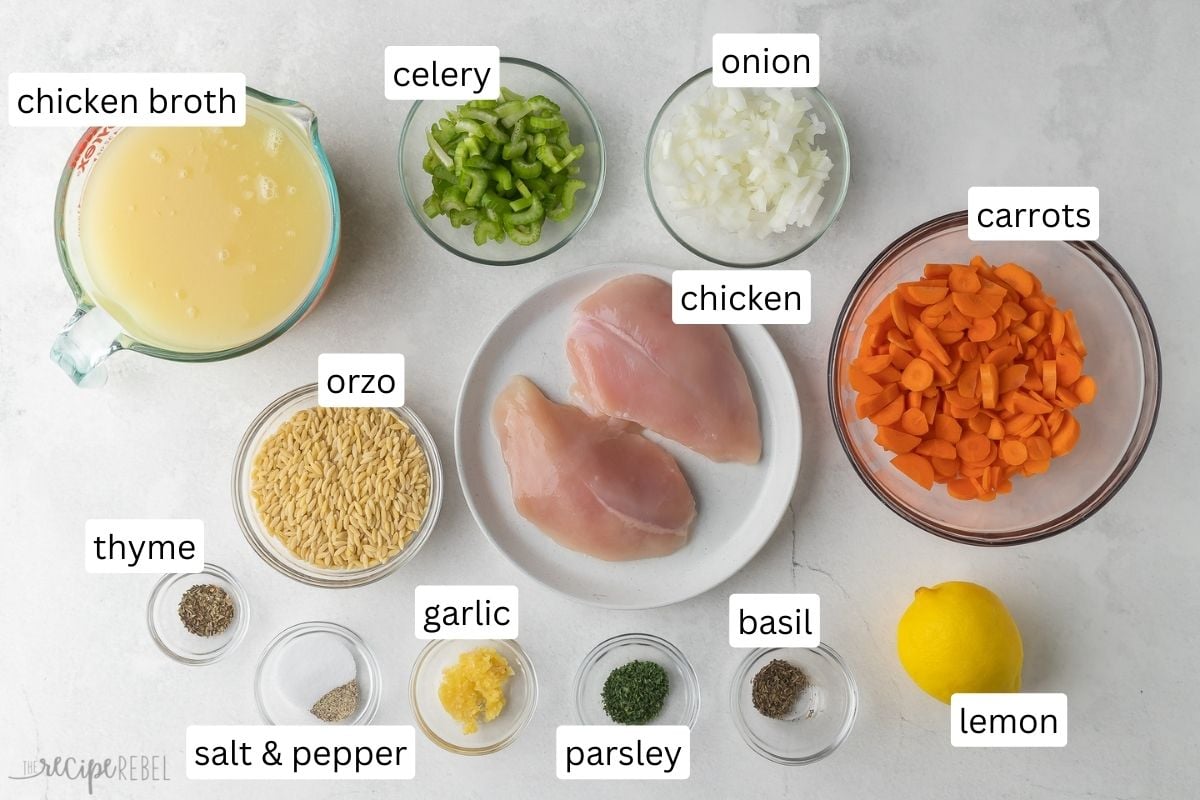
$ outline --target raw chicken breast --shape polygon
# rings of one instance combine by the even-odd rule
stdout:
[[[744,369],[721,325],[675,325],[672,321],[671,285],[655,277],[637,274],[611,280],[577,305],[567,339],[567,353],[576,382],[573,391],[588,410],[634,422],[719,462],[757,463],[761,455],[761,437],[757,410]]]
[[[628,429],[623,423],[592,417],[576,407],[552,402],[527,378],[515,376],[493,404],[492,423],[508,470],[514,503],[519,513],[563,546],[609,561],[656,557],[672,553],[685,543],[696,511],[693,495],[675,460],[661,446]]]

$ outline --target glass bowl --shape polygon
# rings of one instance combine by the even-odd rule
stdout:
[[[248,625],[250,610],[248,598],[242,586],[231,573],[216,565],[207,564],[202,572],[164,575],[154,587],[148,603],[147,621],[151,637],[162,652],[183,664],[199,666],[215,663],[235,648],[243,639]],[[200,584],[211,584],[219,586],[233,598],[235,609],[233,621],[225,631],[212,637],[201,637],[188,632],[179,617],[178,606],[183,594],[191,587]]]
[[[691,252],[711,262],[728,267],[748,268],[765,267],[788,260],[805,251],[821,237],[837,217],[842,207],[849,185],[849,147],[842,121],[825,96],[816,88],[792,89],[796,96],[808,100],[819,120],[826,124],[826,133],[817,136],[816,145],[826,149],[833,165],[828,181],[822,191],[823,202],[812,224],[805,227],[790,226],[786,231],[759,239],[728,232],[706,222],[703,215],[672,208],[669,199],[669,190],[661,184],[655,169],[654,158],[660,144],[659,129],[712,88],[710,68],[691,77],[670,95],[654,119],[645,151],[644,170],[647,189],[656,215],[673,238]]]
[[[368,725],[378,711],[382,690],[381,672],[373,652],[359,636],[343,626],[330,622],[313,621],[296,624],[282,631],[268,644],[259,660],[255,675],[255,700],[264,723],[272,725],[288,725],[307,724]],[[288,654],[294,644],[298,650],[315,644],[326,644],[331,647],[344,647],[354,659],[359,691],[359,703],[356,712],[346,719],[336,723],[324,722],[310,712],[312,705],[335,686],[312,686],[310,701],[306,695],[303,703],[292,697],[280,686],[289,679],[303,681],[296,675],[307,666],[311,667],[311,660],[304,656],[303,652]]]
[[[731,709],[735,724],[747,745],[761,756],[780,764],[799,765],[813,763],[833,753],[846,739],[854,725],[858,706],[857,686],[846,664],[835,651],[823,644],[813,648],[765,648],[751,651],[741,663],[734,675],[730,690]],[[775,659],[782,659],[801,669],[809,677],[809,685],[800,693],[789,719],[773,719],[759,713],[752,702],[752,681],[759,670]]]
[[[555,252],[565,245],[585,226],[597,207],[604,185],[606,157],[601,131],[589,105],[575,87],[562,76],[545,66],[521,58],[501,57],[500,85],[526,97],[541,94],[558,104],[570,127],[572,143],[585,145],[585,155],[577,162],[582,169],[577,177],[588,185],[576,195],[576,206],[571,216],[560,223],[547,219],[537,242],[526,247],[507,240],[476,246],[471,225],[455,229],[443,215],[430,220],[421,205],[431,192],[430,176],[421,165],[427,152],[426,133],[445,113],[465,101],[415,101],[402,128],[398,155],[401,183],[406,203],[420,227],[443,248],[467,260],[482,264],[500,266],[529,263]]]
[[[574,689],[577,717],[583,725],[610,725],[614,724],[604,709],[602,699],[603,686],[611,671],[634,660],[652,661],[665,669],[668,675],[669,691],[661,713],[649,724],[694,726],[699,714],[701,694],[697,675],[685,655],[671,643],[655,635],[639,633],[629,633],[612,637],[598,644],[584,659],[575,677]]]
[[[530,722],[537,704],[538,681],[532,662],[516,640],[462,640],[446,639],[430,641],[418,655],[410,677],[410,700],[419,727],[429,739],[447,751],[462,755],[485,755],[497,752],[511,744]],[[477,732],[464,735],[460,725],[442,707],[438,694],[444,670],[457,662],[460,654],[480,647],[491,647],[507,660],[514,673],[505,686],[506,705],[499,716],[490,722],[480,722]]]
[[[833,334],[827,389],[836,432],[857,474],[884,504],[911,523],[949,540],[980,545],[1009,545],[1041,539],[1065,531],[1091,516],[1116,494],[1140,462],[1155,425],[1161,395],[1161,366],[1156,334],[1145,304],[1126,273],[1103,248],[1092,242],[971,242],[967,236],[967,216],[964,210],[926,222],[894,241],[872,262],[849,295]],[[1063,309],[1073,309],[1089,351],[1084,371],[1095,378],[1100,390],[1094,402],[1073,410],[1083,431],[1072,453],[1053,461],[1048,471],[1031,479],[1015,478],[1013,491],[989,503],[952,499],[940,485],[927,492],[890,465],[890,455],[874,442],[875,426],[868,420],[857,420],[847,370],[858,349],[868,313],[900,282],[920,276],[926,262],[965,263],[975,253],[992,263],[1017,262],[1034,272]]]
[[[421,420],[407,407],[388,409],[408,425],[426,456],[429,469],[430,504],[421,525],[398,554],[385,562],[363,569],[329,569],[316,566],[296,556],[263,526],[251,495],[251,472],[254,459],[262,443],[298,411],[317,406],[317,387],[315,383],[296,388],[273,401],[253,420],[238,446],[232,473],[232,491],[235,515],[249,544],[264,561],[280,572],[302,583],[327,588],[345,588],[369,584],[390,574],[412,559],[427,540],[437,521],[443,498],[443,475],[441,461],[431,434]]]

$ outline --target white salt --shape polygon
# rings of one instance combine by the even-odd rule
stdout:
[[[310,710],[314,703],[331,690],[347,683],[357,677],[356,663],[352,653],[338,637],[328,634],[313,633],[302,637],[290,643],[278,659],[275,682],[281,696],[306,713]]]

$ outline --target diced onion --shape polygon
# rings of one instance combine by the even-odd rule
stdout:
[[[826,132],[825,124],[812,111],[811,103],[785,89],[749,90],[713,87],[695,103],[676,115],[662,130],[656,142],[655,176],[665,189],[671,209],[702,214],[705,222],[742,236],[764,238],[793,226],[811,226],[823,202],[822,192],[833,165],[825,150],[814,145],[814,138]]]

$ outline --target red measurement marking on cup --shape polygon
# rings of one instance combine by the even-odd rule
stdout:
[[[71,155],[70,163],[73,169],[82,173],[101,147],[113,133],[116,129],[112,127],[89,128]]]

